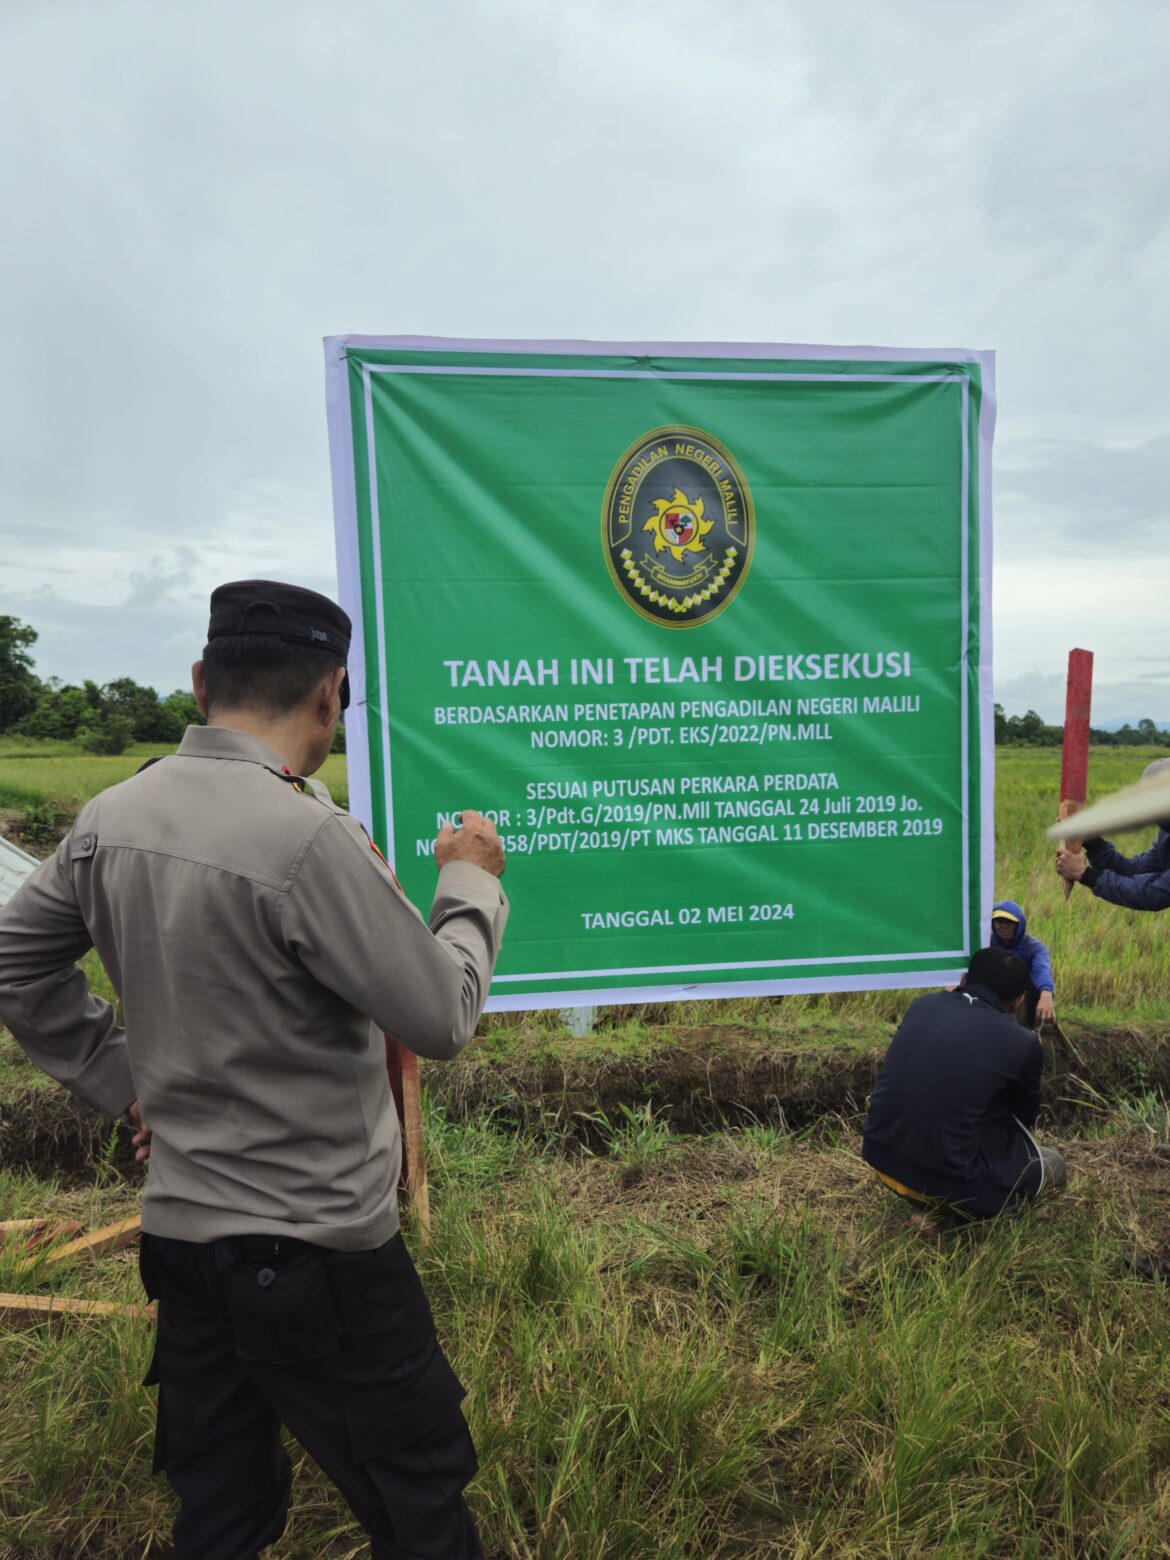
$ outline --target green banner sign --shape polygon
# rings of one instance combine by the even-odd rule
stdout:
[[[990,617],[990,453],[994,411],[992,354],[957,351],[604,344],[339,337],[326,344],[341,601],[356,623],[348,738],[351,802],[420,906],[433,895],[435,830],[463,806],[494,816],[506,846],[512,915],[489,1006],[500,1008],[946,983],[980,942],[992,896]]]

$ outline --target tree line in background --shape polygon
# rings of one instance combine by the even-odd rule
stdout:
[[[179,689],[163,696],[125,676],[100,686],[88,679],[78,686],[52,678],[43,681],[35,674],[31,652],[38,636],[36,630],[12,616],[0,615],[0,733],[77,742],[91,753],[119,754],[131,743],[179,743],[187,725],[204,723],[191,692]],[[1045,723],[1035,711],[1008,717],[998,703],[994,708],[996,745],[1012,746],[1061,746],[1064,727]],[[1136,727],[1127,724],[1115,731],[1092,728],[1091,742],[1105,746],[1170,746],[1170,732],[1143,718]],[[333,751],[344,752],[344,729],[340,726]]]
[[[61,682],[60,678],[39,679],[34,670],[32,649],[38,637],[36,630],[13,617],[0,615],[0,733],[76,742],[86,750],[98,754],[119,754],[133,742],[161,743],[178,742],[188,724],[204,722],[190,691],[177,690],[161,698],[154,688],[139,685],[129,677],[119,678],[100,686],[88,678],[80,686]]]
[[[34,670],[32,652],[38,633],[15,617],[0,615],[0,733],[74,742],[94,754],[117,755],[132,743],[177,744],[188,725],[205,723],[191,692],[181,689],[160,697],[154,688],[140,685],[126,676],[100,686],[88,678],[80,686],[61,682],[60,678],[39,679]],[[333,750],[344,752],[344,729],[339,727]]]
[[[1063,741],[1063,725],[1046,724],[1036,712],[1028,711],[1024,716],[1006,716],[1001,705],[994,705],[996,746],[1060,747]],[[1136,727],[1126,723],[1115,731],[1091,728],[1090,739],[1094,745],[1111,746],[1170,746],[1170,731],[1158,727],[1152,719],[1139,720]]]

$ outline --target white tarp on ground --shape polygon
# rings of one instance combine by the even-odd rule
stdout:
[[[15,894],[17,890],[36,868],[40,864],[35,858],[6,839],[0,837],[0,907],[8,902]]]

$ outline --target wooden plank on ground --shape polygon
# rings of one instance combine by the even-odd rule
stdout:
[[[57,1248],[46,1253],[43,1258],[31,1259],[15,1268],[18,1275],[34,1267],[47,1268],[61,1262],[83,1257],[93,1258],[110,1251],[116,1251],[137,1241],[141,1232],[141,1221],[137,1214],[98,1230],[69,1241]]]
[[[18,1236],[22,1239],[26,1239],[31,1235],[45,1229],[50,1222],[48,1218],[23,1218],[0,1221],[0,1245],[4,1244],[9,1237]]]
[[[70,1240],[81,1234],[81,1225],[73,1218],[6,1218],[0,1221],[0,1246],[23,1246],[24,1251],[33,1251],[36,1246],[48,1246],[55,1240]]]
[[[155,1316],[155,1307],[67,1297],[0,1293],[0,1317],[10,1322],[31,1323],[46,1320],[53,1322],[102,1319],[112,1316],[138,1317],[152,1321]]]
[[[45,1217],[0,1221],[0,1247],[7,1245],[18,1245],[27,1250],[45,1247],[58,1240],[68,1240],[81,1234],[83,1227],[77,1220],[63,1220],[53,1221]]]
[[[94,1258],[109,1251],[116,1251],[136,1242],[141,1234],[141,1220],[139,1215],[134,1215],[68,1242],[48,1255],[45,1260],[47,1265],[82,1256]]]
[[[64,1220],[59,1222],[51,1223],[40,1231],[34,1233],[25,1244],[30,1249],[47,1246],[58,1240],[71,1240],[83,1233],[83,1225],[75,1220]]]

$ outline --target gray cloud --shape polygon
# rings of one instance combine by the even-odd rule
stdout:
[[[320,337],[334,331],[995,346],[999,350],[997,668],[1062,667],[1070,628],[1090,601],[1099,673],[1122,683],[1149,649],[1154,620],[1127,598],[1125,571],[1170,563],[1165,513],[1170,437],[1160,373],[1170,322],[1170,127],[1163,81],[1170,13],[1149,5],[1031,1],[979,13],[912,0],[819,7],[584,0],[569,8],[528,0],[410,6],[399,0],[265,0],[167,8],[143,0],[10,0],[0,15],[0,198],[15,237],[0,256],[0,608],[36,621],[54,670],[77,678],[92,659],[134,655],[109,671],[172,682],[177,659],[161,647],[197,623],[217,579],[274,573],[334,589]],[[1044,599],[1054,555],[1063,559],[1064,613]]]
[[[39,597],[33,607],[15,612],[38,630],[38,640],[32,651],[36,672],[43,677],[58,676],[65,682],[79,683],[88,677],[100,684],[126,674],[165,693],[190,684],[190,666],[202,645],[206,619],[206,603],[187,612],[143,606],[129,612],[119,605],[83,606],[59,598]],[[197,642],[188,654],[189,643],[176,642],[176,632],[189,622]],[[20,605],[0,595],[0,614]]]
[[[1128,679],[1123,681],[1095,681],[1092,697],[1092,724],[1097,727],[1114,727],[1126,722],[1135,725],[1143,718],[1150,718],[1161,728],[1170,730],[1170,679],[1161,686],[1138,679]],[[996,699],[1008,715],[1021,715],[1033,709],[1047,722],[1059,725],[1064,719],[1066,686],[1064,674],[1048,673],[1034,670],[996,682]]]
[[[1155,541],[1160,551],[1166,549],[1170,514],[1170,435],[1163,435],[1128,448],[1110,448],[1088,442],[1060,446],[1038,452],[1028,464],[1002,471],[998,485],[1002,495],[1018,496],[1057,515],[1063,535],[1112,550],[1124,545]]]
[[[172,566],[168,568],[164,559],[156,556],[150,560],[146,571],[134,570],[129,574],[129,588],[122,604],[127,609],[146,607],[157,608],[160,604],[172,602],[178,593],[180,598],[189,594],[195,571],[199,564],[199,558],[191,548],[181,544],[173,553]]]

